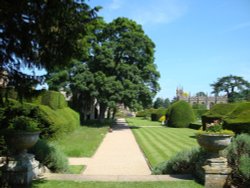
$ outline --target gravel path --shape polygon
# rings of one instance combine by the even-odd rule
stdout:
[[[132,132],[129,128],[127,124],[124,119],[118,119],[116,124],[113,129],[113,132],[107,134],[94,156],[92,158],[87,160],[87,167],[82,174],[86,175],[150,175],[151,172],[143,155],[136,141]]]

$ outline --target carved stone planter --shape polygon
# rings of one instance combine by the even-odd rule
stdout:
[[[35,159],[34,155],[30,154],[27,153],[27,149],[28,149],[35,145],[39,137],[40,132],[9,132],[11,133],[6,133],[4,137],[7,144],[7,145],[11,151],[11,155],[7,157],[7,159],[6,163],[1,169],[3,173],[2,175],[4,178],[7,183],[8,181],[8,185],[15,187],[25,187],[29,186],[33,178],[36,178],[39,174],[39,162],[35,160]]]
[[[200,146],[215,157],[215,156],[219,157],[219,151],[223,150],[224,149],[230,144],[232,136],[231,135],[227,135],[211,134],[200,134],[199,136],[198,134],[197,140]]]
[[[39,137],[40,131],[36,132],[14,132],[6,133],[4,137],[8,147],[12,150],[13,154],[17,154],[16,155],[20,154],[24,154],[27,152],[27,148],[28,149],[35,145]]]
[[[208,134],[202,134],[198,135],[197,140],[200,146],[206,150],[208,154],[208,159],[207,159],[205,164],[204,164],[203,168],[205,172],[205,187],[208,188],[223,188],[227,187],[227,180],[228,176],[231,172],[231,168],[228,166],[227,159],[223,157],[220,157],[220,156],[219,152],[224,149],[230,144],[232,136],[230,135]]]

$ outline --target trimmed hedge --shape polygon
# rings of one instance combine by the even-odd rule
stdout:
[[[37,120],[39,124],[38,126],[41,130],[41,137],[51,139],[61,136],[61,135],[75,130],[80,125],[80,121],[79,114],[68,107],[60,109],[54,110],[48,106],[42,105],[38,105],[30,103],[25,103],[21,104],[15,100],[11,100],[10,104],[4,108],[0,108],[0,123],[1,125],[0,129],[5,129],[9,125],[10,121],[16,117],[21,116],[25,116],[33,118]]]
[[[136,117],[151,118],[151,121],[159,121],[159,120],[161,117],[162,116],[166,114],[168,109],[164,108],[160,108],[156,109],[152,108],[150,109],[146,109],[142,111],[140,111],[136,113]]]
[[[244,102],[240,103],[236,103],[222,104],[217,104],[208,112],[203,115],[202,118],[203,129],[205,129],[205,127],[206,123],[210,123],[217,119],[219,119],[223,121],[223,128],[231,130],[238,134],[241,133],[250,133],[250,103],[248,102]]]
[[[195,115],[195,116],[197,119],[201,119],[202,115],[203,115],[209,111],[210,110],[204,109],[193,109],[193,111]]]
[[[190,123],[195,121],[195,119],[194,115],[193,110],[190,105],[190,104],[186,102],[181,100],[173,104],[170,108],[169,112],[169,116],[168,125],[172,127],[181,128],[188,128]]]
[[[66,100],[65,102],[65,98],[60,92],[52,91],[47,91],[43,93],[41,97],[41,104],[44,105],[48,106],[53,109],[55,110],[64,108],[68,106]]]

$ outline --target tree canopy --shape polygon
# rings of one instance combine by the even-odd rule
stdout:
[[[44,81],[44,77],[39,77],[35,75],[29,75],[22,70],[23,67],[31,69],[37,68],[39,69],[43,68],[50,72],[57,67],[62,67],[68,64],[71,58],[76,57],[80,59],[85,55],[82,51],[85,45],[81,39],[88,34],[90,21],[93,21],[99,8],[91,9],[84,1],[64,0],[60,1],[48,0],[47,1],[41,0],[34,1],[30,0],[18,0],[20,1],[9,0],[9,1],[0,1],[0,72],[6,71],[8,75],[9,83],[17,89],[18,87],[18,83],[24,81],[30,89],[34,83],[40,83]],[[18,90],[18,93],[27,91],[25,87],[24,90]]]
[[[223,77],[217,79],[219,80],[210,85],[213,87],[213,94],[214,92],[217,96],[219,93],[220,92],[225,92],[227,95],[229,103],[230,102],[235,102],[236,98],[237,95],[244,90],[249,90],[250,88],[250,83],[242,78],[242,77],[231,75]]]
[[[170,100],[168,98],[164,99],[164,98],[157,97],[153,104],[153,108],[157,109],[163,107],[164,108],[168,108],[170,105]]]
[[[94,23],[93,30],[94,35],[90,37],[88,54],[89,52],[89,58],[84,61],[78,60],[78,63],[74,64],[73,67],[76,71],[75,73],[70,73],[69,85],[73,94],[76,98],[83,96],[82,100],[94,101],[95,98],[100,106],[101,116],[103,116],[105,111],[110,108],[115,108],[117,104],[123,104],[131,109],[137,109],[150,106],[152,104],[152,100],[159,88],[158,82],[159,74],[154,63],[154,44],[149,37],[145,34],[140,25],[133,21],[126,18],[118,18],[107,24],[102,19]],[[56,73],[57,74],[51,74],[48,84],[56,86],[56,80],[58,80],[66,75]],[[84,69],[79,68],[84,66]]]
[[[35,66],[39,68],[43,68],[50,69],[56,66],[67,64],[72,57],[79,51],[79,46],[77,42],[80,36],[86,35],[86,24],[90,22],[95,14],[96,9],[92,10],[90,8],[87,4],[82,1],[64,0],[66,1],[56,1],[50,0],[46,1],[40,0],[36,1],[26,0],[15,1],[11,0],[9,1],[1,1],[0,12],[0,66],[2,67],[16,69],[23,63],[30,67]]]

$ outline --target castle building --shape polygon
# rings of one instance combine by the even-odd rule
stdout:
[[[176,92],[176,96],[177,100],[183,100],[187,102],[191,105],[200,104],[205,105],[207,109],[209,109],[215,104],[224,103],[228,103],[228,99],[226,95],[224,96],[207,96],[209,95],[203,96],[191,96],[191,95],[184,92],[183,89],[184,88],[177,88]]]

